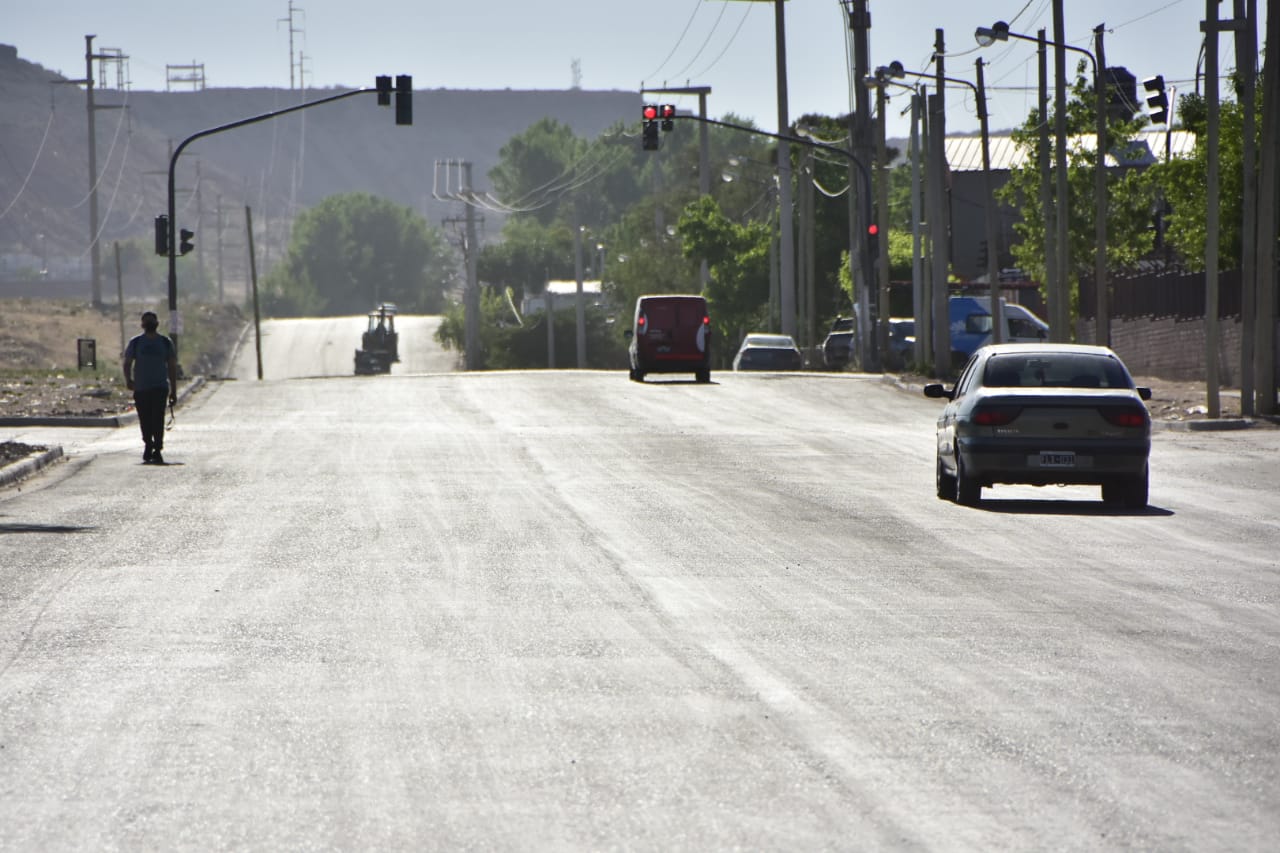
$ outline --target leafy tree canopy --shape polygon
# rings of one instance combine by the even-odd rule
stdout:
[[[443,237],[411,209],[365,192],[332,196],[298,217],[286,259],[267,280],[267,311],[278,314],[333,316],[365,312],[380,302],[394,302],[405,312],[437,313],[443,308],[443,293],[455,274],[455,257]]]

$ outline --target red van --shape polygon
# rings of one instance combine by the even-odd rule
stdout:
[[[647,295],[637,299],[632,330],[626,333],[630,340],[630,379],[641,382],[647,373],[666,373],[693,372],[700,383],[710,382],[710,357],[711,327],[705,297],[693,295]]]

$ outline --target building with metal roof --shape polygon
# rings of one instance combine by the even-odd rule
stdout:
[[[951,225],[951,254],[953,269],[962,279],[975,280],[985,277],[985,213],[987,201],[982,162],[981,137],[975,135],[948,137],[945,147],[949,172],[947,179]],[[1195,150],[1196,134],[1185,130],[1146,129],[1138,132],[1128,146],[1114,146],[1107,158],[1108,167],[1115,169],[1143,169],[1165,158],[1167,151],[1169,157],[1190,157]],[[989,136],[989,149],[994,188],[998,190],[1007,182],[1010,170],[1034,166],[1035,148],[1019,146],[1009,134]],[[1016,236],[1012,226],[1022,217],[1016,208],[1001,204],[998,220],[998,265],[1002,269],[1013,265],[1009,248]],[[1068,158],[1075,152],[1092,152],[1096,146],[1096,134],[1079,134],[1068,139]]]

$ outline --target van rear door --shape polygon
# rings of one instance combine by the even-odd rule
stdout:
[[[704,299],[687,297],[683,298],[661,298],[646,300],[643,309],[645,320],[645,335],[656,359],[687,359],[701,357],[706,352],[706,305]]]

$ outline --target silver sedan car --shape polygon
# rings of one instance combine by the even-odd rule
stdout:
[[[1144,401],[1150,399],[1151,389],[1137,387],[1120,358],[1109,348],[1083,345],[1026,343],[984,346],[969,359],[953,389],[936,383],[924,386],[924,396],[949,400],[937,422],[936,476],[938,497],[977,506],[982,488],[1001,483],[1042,485],[1083,484],[1100,485],[1103,501],[1137,509],[1147,506],[1151,420]]]

